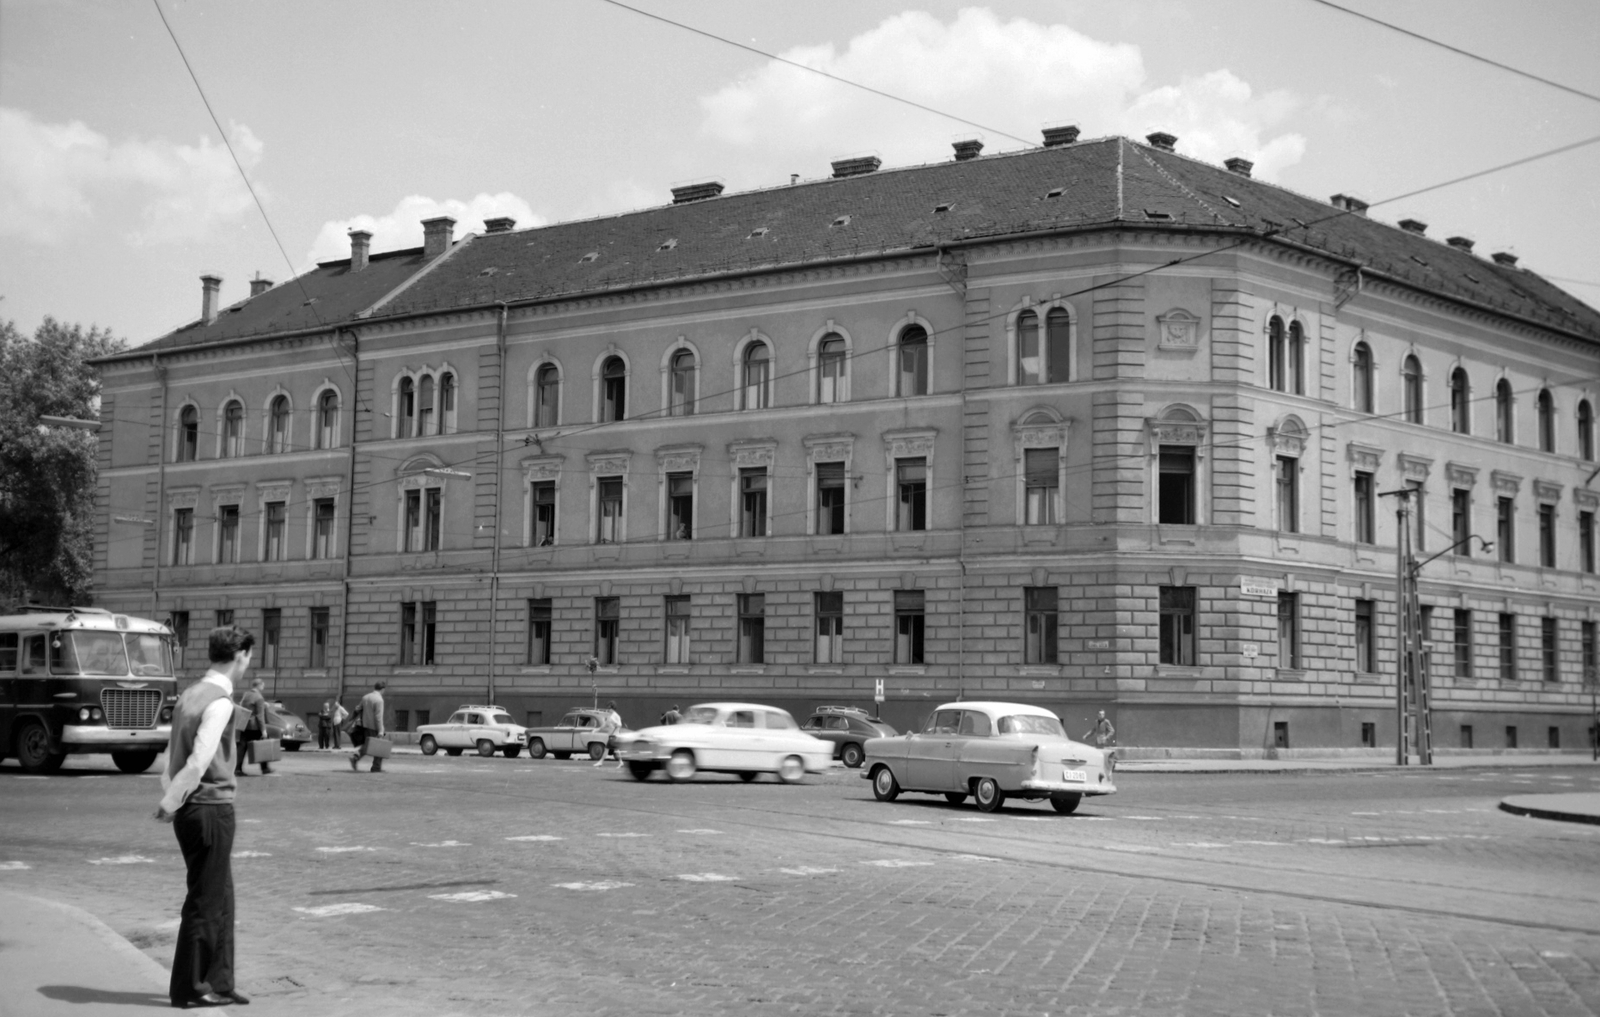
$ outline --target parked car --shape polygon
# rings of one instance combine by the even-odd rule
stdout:
[[[893,737],[898,733],[893,727],[870,715],[863,708],[844,706],[818,706],[801,726],[801,730],[817,738],[831,742],[834,746],[834,758],[841,760],[846,767],[855,768],[861,766],[864,759],[864,743],[873,737]]]
[[[269,723],[281,729],[280,744],[285,751],[298,751],[302,745],[312,741],[312,732],[306,722],[296,714],[286,708],[282,702],[272,701],[267,703],[269,715]]]
[[[420,748],[425,755],[434,755],[441,747],[449,756],[459,756],[465,748],[475,748],[480,756],[491,757],[498,751],[508,758],[517,757],[526,743],[526,728],[515,723],[510,714],[498,706],[468,704],[461,707],[444,723],[418,726]]]
[[[801,731],[789,712],[775,707],[744,703],[709,703],[692,706],[683,712],[681,722],[618,734],[614,742],[615,752],[637,780],[647,780],[656,769],[664,769],[671,781],[688,781],[699,771],[732,773],[749,782],[762,773],[775,773],[783,782],[798,783],[806,773],[826,771],[833,754],[833,745]]]
[[[944,795],[954,805],[972,796],[981,811],[991,812],[1001,807],[1009,796],[1031,800],[1048,799],[1057,812],[1068,814],[1076,810],[1084,796],[1115,793],[1113,756],[1107,752],[1069,739],[1058,717],[1038,706],[1000,702],[953,702],[936,707],[921,732],[867,741],[864,779],[870,780],[877,800],[892,801],[904,791]]]
[[[529,753],[532,758],[542,758],[548,754],[558,759],[566,759],[575,753],[587,752],[592,759],[598,760],[604,757],[611,738],[622,729],[611,712],[605,709],[585,708],[573,708],[553,727],[535,727],[527,730]]]

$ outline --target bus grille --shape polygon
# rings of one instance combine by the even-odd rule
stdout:
[[[136,690],[118,689],[102,689],[101,702],[108,728],[121,728],[145,729],[154,726],[162,701],[162,692],[157,689]]]

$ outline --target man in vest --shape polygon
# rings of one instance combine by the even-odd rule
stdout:
[[[207,1007],[250,1002],[234,985],[234,896],[231,872],[231,852],[235,829],[233,803],[235,794],[234,755],[236,751],[233,690],[250,666],[254,637],[235,626],[213,628],[209,638],[210,671],[180,695],[174,709],[162,783],[165,791],[154,817],[159,821],[172,823],[186,864],[187,884],[169,987],[169,997],[173,1007]]]
[[[384,723],[385,704],[382,693],[387,683],[381,680],[374,683],[374,688],[361,699],[355,711],[355,727],[352,732],[352,742],[357,745],[357,751],[349,757],[352,770],[359,771],[359,760],[367,751],[367,739],[371,737],[384,737],[386,730]],[[382,772],[382,758],[374,756],[371,765],[371,772]]]

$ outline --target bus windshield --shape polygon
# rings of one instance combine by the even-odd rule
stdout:
[[[53,674],[64,675],[80,674],[124,676],[128,674],[128,661],[121,633],[77,631],[57,633],[50,638],[50,669]]]
[[[131,673],[140,676],[173,676],[173,670],[170,639],[164,636],[148,633],[128,633],[124,635],[128,657],[131,663]]]

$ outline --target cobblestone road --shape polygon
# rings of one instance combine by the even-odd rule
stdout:
[[[918,795],[881,805],[853,772],[835,771],[799,787],[704,778],[688,786],[634,782],[608,764],[399,757],[384,775],[352,774],[339,757],[308,753],[287,760],[282,777],[244,782],[237,849],[241,985],[256,993],[255,1017],[283,1014],[998,1015],[1145,1014],[1593,1014],[1600,1010],[1600,828],[1510,817],[1494,807],[1505,793],[1600,789],[1600,769],[1250,775],[1122,775],[1119,796],[1089,801],[1071,818],[1025,802],[991,816]],[[170,830],[147,820],[159,784],[75,762],[63,775],[40,780],[0,766],[0,884],[86,908],[168,964],[183,871]]]

